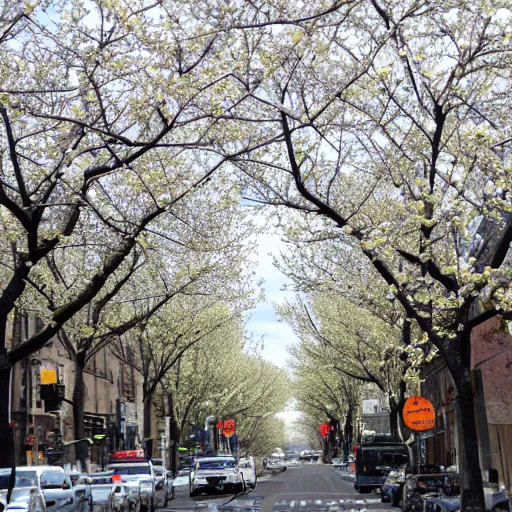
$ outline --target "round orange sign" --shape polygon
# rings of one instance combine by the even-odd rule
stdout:
[[[436,417],[434,406],[426,399],[420,396],[412,396],[407,399],[403,409],[403,417],[405,425],[411,430],[420,431],[428,430],[434,428]]]
[[[223,429],[222,432],[224,436],[228,438],[232,437],[235,433],[235,421],[232,419],[228,419],[224,421]]]

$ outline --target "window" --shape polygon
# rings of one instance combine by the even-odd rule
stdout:
[[[69,488],[71,487],[71,483],[66,475],[60,472],[52,471],[44,471],[41,476],[41,487],[46,489]]]
[[[37,473],[34,471],[16,471],[15,482],[15,487],[25,487],[36,486],[38,485],[37,478]],[[7,489],[8,487],[11,470],[2,470],[0,473],[0,489]]]
[[[109,468],[113,469],[115,473],[122,475],[132,475],[151,474],[150,470],[149,465],[145,466],[134,465],[128,466],[116,466],[114,465]]]
[[[206,469],[220,469],[235,468],[235,460],[221,460],[219,461],[206,461],[197,463],[197,469],[203,470]]]

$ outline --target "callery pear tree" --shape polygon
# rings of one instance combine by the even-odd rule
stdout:
[[[100,2],[77,1],[65,2],[48,0],[40,2],[4,2],[0,12],[1,85],[0,236],[1,271],[0,308],[0,437],[8,440],[10,433],[8,419],[10,373],[14,364],[41,348],[75,315],[81,312],[106,287],[111,290],[123,279],[121,267],[162,215],[175,215],[181,201],[202,187],[229,158],[259,144],[258,140],[227,133],[232,108],[247,95],[242,86],[229,74],[230,64],[222,49],[231,46],[233,35],[225,31],[215,32],[220,20],[203,11],[165,2],[128,1]],[[69,283],[65,295],[44,298],[36,314],[45,321],[39,331],[28,339],[12,342],[6,338],[17,302],[23,302],[32,287],[44,296],[47,268],[55,258],[74,258],[76,245],[81,245],[86,270]],[[222,141],[224,157],[201,150],[217,141]],[[206,21],[213,34],[205,39],[192,38]],[[9,466],[13,450],[7,449],[0,454],[0,466]],[[179,18],[183,13],[189,18],[186,24]]]
[[[250,176],[254,187],[246,196],[260,203],[284,207],[298,213],[284,220],[300,231],[304,218],[311,214],[330,236],[334,226],[376,270],[404,311],[438,350],[456,384],[462,510],[485,511],[470,372],[471,360],[470,336],[472,328],[495,315],[510,316],[510,265],[504,264],[512,234],[510,194],[510,89],[506,72],[511,58],[512,12],[506,2],[444,3],[434,5],[413,1],[363,2],[342,4],[324,16],[262,30],[258,58],[247,57],[245,66],[260,70],[262,61],[267,63],[258,86],[251,91],[251,100],[260,104],[260,119],[280,117],[280,123],[266,123],[269,132],[282,134],[282,138],[264,152],[253,152],[236,162],[244,176]]]
[[[310,305],[300,298],[279,308],[280,317],[290,325],[298,337],[305,354],[314,359],[319,367],[333,370],[346,379],[352,379],[365,383],[375,385],[389,400],[391,433],[395,439],[399,439],[401,430],[399,427],[402,409],[405,402],[408,380],[418,381],[418,370],[421,363],[431,361],[437,354],[436,348],[431,348],[426,338],[422,337],[418,340],[411,340],[411,329],[410,322],[406,320],[402,326],[388,324],[368,311],[332,293],[317,293],[309,298]]]

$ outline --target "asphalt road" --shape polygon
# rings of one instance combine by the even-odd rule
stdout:
[[[319,464],[308,464],[301,467],[293,467],[282,473],[272,477],[260,479],[256,490],[233,500],[233,497],[213,497],[209,499],[192,500],[183,495],[170,503],[170,510],[184,510],[195,511],[202,509],[211,512],[236,511],[286,512],[321,511],[361,511],[365,510],[378,511],[400,511],[388,504],[381,503],[379,493],[358,494],[353,487],[353,482],[345,479],[342,473],[336,470],[332,466]]]

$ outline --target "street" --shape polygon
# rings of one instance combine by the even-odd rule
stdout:
[[[310,511],[367,510],[400,510],[386,503],[381,503],[379,494],[375,493],[361,494],[355,492],[352,481],[346,480],[341,472],[328,465],[318,464],[307,464],[303,466],[288,468],[287,472],[271,477],[265,477],[259,480],[256,490],[234,500],[229,497],[191,500],[183,495],[178,497],[171,504],[170,511],[176,511],[205,509],[210,511],[235,510],[259,510],[263,512],[294,511]]]

